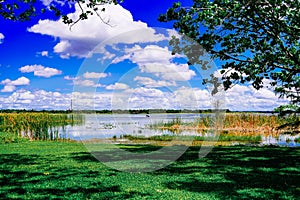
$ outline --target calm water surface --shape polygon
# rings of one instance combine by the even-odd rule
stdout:
[[[88,115],[85,115],[85,124],[78,126],[66,126],[66,132],[71,139],[79,140],[83,140],[97,138],[103,139],[106,138],[111,138],[114,136],[120,137],[122,135],[138,135],[149,136],[167,134],[174,134],[170,131],[166,130],[157,130],[149,129],[148,126],[155,123],[160,122],[166,122],[174,120],[172,119],[180,118],[184,122],[192,122],[201,115],[197,114],[152,114],[148,117],[147,115],[143,114],[139,114],[135,115],[131,114],[95,114],[97,115],[92,114]],[[195,135],[197,133],[187,132],[182,132],[181,134]]]
[[[148,136],[170,134],[169,135],[175,134],[173,132],[166,130],[157,130],[149,129],[148,126],[155,123],[160,122],[166,122],[174,120],[172,119],[180,118],[184,122],[193,122],[197,118],[203,116],[203,114],[152,114],[148,116],[144,114],[136,114],[138,115],[130,114],[86,114],[85,117],[85,122],[83,125],[75,126],[69,126],[65,127],[65,130],[61,130],[62,137],[67,137],[71,139],[78,140],[100,139],[111,138],[114,136],[119,137],[123,135]],[[271,136],[267,137],[262,137],[262,144],[269,145],[271,144],[285,146],[300,146],[300,143],[295,143],[294,139],[299,136],[280,135],[277,139]],[[195,131],[182,131],[179,135],[200,135]]]

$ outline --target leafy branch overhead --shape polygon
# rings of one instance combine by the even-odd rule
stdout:
[[[50,1],[49,5],[42,4],[42,1],[32,0],[14,0],[8,1],[0,0],[0,15],[5,19],[15,21],[28,21],[35,17],[39,15],[45,14],[47,12],[53,13],[56,17],[61,17],[64,23],[68,25],[72,26],[82,20],[86,20],[91,15],[97,15],[103,23],[109,24],[109,21],[105,21],[101,16],[100,13],[105,11],[105,8],[99,9],[99,6],[107,4],[117,4],[123,1],[122,0],[118,1],[119,0],[77,0],[55,1],[56,0]],[[68,13],[63,12],[65,6],[69,7],[76,4],[81,8],[81,13],[77,19],[72,19],[67,16]]]
[[[251,83],[257,90],[263,87],[264,82],[269,82],[279,96],[289,98],[292,104],[299,104],[300,100],[300,16],[300,0],[249,0],[234,1],[224,0],[194,0],[192,6],[186,7],[179,2],[174,4],[167,12],[159,17],[159,21],[166,22],[172,21],[174,28],[184,35],[194,40],[201,45],[212,57],[220,60],[222,67],[221,73],[225,90],[231,87],[236,83]],[[174,49],[179,52],[186,54],[191,64],[199,62],[195,57],[190,47],[180,44],[177,42],[173,42]]]

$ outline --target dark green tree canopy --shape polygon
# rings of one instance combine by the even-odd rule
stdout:
[[[194,0],[192,6],[186,7],[179,2],[174,4],[167,12],[159,17],[159,20],[163,22],[174,21],[173,27],[182,34],[191,38],[197,42],[214,58],[218,58],[222,63],[221,70],[223,82],[226,90],[236,83],[251,83],[257,89],[263,87],[264,79],[269,79],[270,84],[274,87],[274,91],[281,97],[285,97],[289,98],[292,104],[299,105],[300,99],[300,9],[300,0],[242,0],[238,1],[224,0]],[[173,38],[174,51],[184,52],[192,64],[198,60],[192,56],[193,48],[180,44]]]

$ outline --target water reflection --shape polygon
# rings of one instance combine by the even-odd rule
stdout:
[[[107,114],[86,114],[85,117],[85,125],[69,126],[65,127],[65,135],[71,139],[77,140],[103,139],[116,137],[119,138],[123,135],[143,136],[148,137],[158,135],[172,135],[176,134],[194,136],[199,136],[199,134],[205,136],[209,136],[196,130],[181,130],[180,133],[165,129],[166,130],[154,129],[149,129],[149,125],[161,122],[169,122],[179,117],[183,123],[192,123],[196,119],[202,116],[206,116],[210,114],[151,114],[150,117],[142,114],[117,114],[113,115]],[[267,136],[262,136],[262,145],[270,145],[293,146],[300,146],[300,143],[296,143],[294,139],[300,137],[300,134],[292,136],[290,135],[280,135],[276,137],[271,135]]]

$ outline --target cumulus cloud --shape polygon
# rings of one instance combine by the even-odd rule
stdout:
[[[73,82],[74,85],[82,86],[87,87],[100,87],[103,85],[99,84],[98,84],[91,80],[90,80],[74,79]]]
[[[195,71],[191,70],[188,64],[181,64],[173,63],[172,60],[182,56],[176,55],[172,55],[170,51],[169,51],[167,47],[162,47],[155,45],[148,45],[143,48],[138,45],[136,45],[130,49],[125,49],[125,55],[124,55],[113,60],[112,63],[117,63],[128,59],[139,66],[140,71],[144,73],[149,73],[168,81],[187,81],[192,79],[196,75]]]
[[[70,104],[71,94],[62,94],[58,92],[45,91],[45,90],[30,91],[22,89],[21,89],[14,92],[10,95],[4,97],[0,95],[0,104],[2,104],[2,108],[11,109],[34,109],[38,110],[45,109],[68,109],[70,108]]]
[[[133,61],[135,63],[140,63],[140,64],[152,62],[157,63],[161,63],[168,64],[170,60],[176,57],[171,54],[167,47],[162,47],[155,45],[148,45],[144,48],[138,45],[133,46],[135,47],[125,49],[124,52],[128,55],[126,55],[122,57],[117,60],[113,60],[112,63],[116,63],[124,60],[121,59],[129,59]]]
[[[42,51],[41,54],[43,56],[48,57],[49,55],[48,51]]]
[[[40,51],[42,52],[37,52],[36,55],[38,58],[39,56],[46,57],[51,58],[51,57],[48,51]]]
[[[112,94],[102,93],[96,93],[78,92],[73,92],[72,94],[73,104],[73,108],[76,109],[82,110],[83,109],[111,109],[113,108],[111,102],[112,98]]]
[[[239,110],[237,111],[246,110],[257,110],[268,111],[272,110],[280,105],[288,103],[289,102],[285,99],[278,99],[278,97],[271,89],[267,88],[263,88],[259,90],[257,90],[252,86],[236,85],[230,89],[226,92],[226,103],[228,108],[232,110]]]
[[[149,88],[142,87],[138,88],[131,88],[118,93],[117,92],[113,93],[112,99],[111,103],[113,108],[118,109],[131,109],[150,108],[169,108],[169,102],[170,104],[169,97],[171,100],[171,95],[167,92],[165,93],[158,89],[153,88]]]
[[[60,42],[54,47],[54,52],[58,53],[63,58],[67,58],[70,56],[86,57],[91,56],[90,51],[94,49],[95,46],[108,39],[119,35],[123,33],[128,33],[129,35],[124,34],[123,37],[117,37],[111,42],[116,43],[122,42],[125,43],[160,41],[165,37],[160,34],[156,34],[154,29],[147,27],[147,24],[140,21],[134,21],[130,12],[119,5],[109,5],[100,6],[99,9],[105,8],[105,12],[101,12],[100,14],[104,21],[108,21],[109,25],[102,22],[97,15],[89,16],[89,20],[84,20],[72,27],[71,32],[69,29],[61,20],[57,21],[49,20],[41,20],[35,25],[28,29],[31,32],[52,36],[56,38],[60,38]],[[68,14],[68,17],[72,19],[77,19],[81,13],[80,7],[76,4],[74,13]],[[142,30],[143,34],[132,34],[131,31]]]
[[[1,82],[2,84],[9,85],[19,86],[24,85],[29,85],[30,81],[28,78],[24,77],[21,77],[13,81],[9,80],[11,79],[6,79]]]
[[[1,92],[13,92],[16,88],[16,86],[12,85],[5,85],[3,89],[2,88]]]
[[[161,87],[176,86],[176,83],[173,81],[169,82],[171,81],[157,80],[155,80],[151,78],[147,77],[138,76],[133,79],[138,82],[141,85],[145,87],[149,87],[149,88],[153,87],[153,88],[157,87]]]
[[[155,88],[149,88],[142,87],[138,88],[132,88],[127,90],[126,93],[127,93],[131,95],[133,94],[134,96],[141,97],[156,98],[163,97],[165,96],[163,91],[160,90]]]
[[[2,108],[19,109],[70,109],[71,99],[73,99],[73,109],[118,109],[151,108],[178,109],[204,109],[213,108],[214,99],[208,90],[196,88],[181,87],[173,91],[163,91],[156,88],[148,88],[144,87],[136,88],[130,88],[124,89],[121,91],[107,92],[103,93],[99,92],[75,92],[66,94],[64,93],[40,90],[34,91],[29,91],[22,89],[16,91],[9,95],[0,95],[0,104]],[[226,108],[239,111],[246,110],[250,110],[269,111],[282,104],[287,102],[284,100],[279,100],[272,91],[265,89],[257,91],[250,86],[239,86],[237,85],[225,93],[224,99],[221,98],[222,108]]]
[[[73,80],[71,81],[75,80],[78,80],[80,78],[78,77],[72,77],[68,75],[63,77],[65,78],[63,79],[68,80]]]
[[[185,87],[181,87],[179,88],[173,92],[174,94],[174,99],[181,108],[196,109],[204,109],[213,108],[212,101],[213,103],[213,99],[210,94],[208,90],[196,88]]]
[[[192,70],[190,70],[188,64],[177,64],[171,63],[167,64],[157,63],[144,63],[146,64],[140,66],[140,68],[142,72],[151,73],[166,80],[173,81],[187,81],[191,79],[197,74]]]
[[[18,69],[23,73],[28,73],[33,72],[34,74],[34,76],[44,77],[48,78],[53,76],[62,74],[62,71],[54,68],[46,67],[45,67],[41,65],[27,65],[20,68]]]
[[[101,73],[91,72],[87,72],[83,74],[83,77],[87,79],[96,79],[105,78],[110,75],[107,73]]]
[[[12,81],[13,80],[7,79],[6,79],[2,81],[1,82],[2,85],[4,85],[4,88],[0,91],[3,92],[12,92],[16,89],[16,85],[17,86],[29,85],[30,81],[28,78],[24,77],[21,77],[17,79]]]
[[[0,34],[0,44],[3,43],[3,39],[6,37],[1,33]]]
[[[107,90],[124,90],[129,88],[130,87],[126,84],[122,83],[114,83],[116,84],[109,85],[105,87]]]
[[[35,97],[36,96],[29,91],[26,91],[22,90],[25,92],[22,92],[18,93],[18,98],[24,100],[33,100]]]
[[[70,76],[64,76],[64,79],[67,80],[73,81],[73,85],[75,85],[87,87],[104,87],[104,86],[95,82],[97,78],[98,79],[105,78],[111,75],[110,73],[104,73],[90,72],[86,72],[81,76],[72,77]],[[94,80],[89,80],[91,79],[96,79]]]

